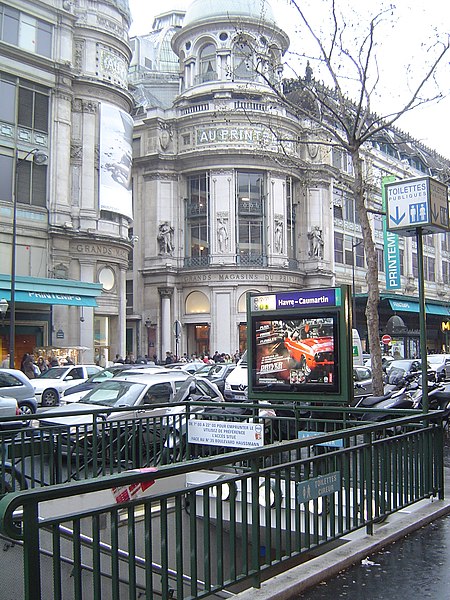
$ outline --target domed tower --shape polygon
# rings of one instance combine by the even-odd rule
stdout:
[[[141,223],[142,233],[156,226],[154,238],[146,241],[145,257],[135,266],[144,278],[142,310],[156,326],[151,343],[161,357],[174,348],[173,322],[181,322],[181,349],[189,354],[219,351],[233,353],[246,347],[246,291],[305,287],[305,271],[300,269],[296,223],[304,149],[298,146],[299,122],[279,101],[273,88],[281,81],[283,56],[290,45],[288,37],[278,26],[268,0],[193,0],[188,7],[182,26],[172,37],[172,47],[180,62],[180,87],[171,109],[163,112],[156,107],[146,112],[145,117],[135,123],[135,137],[140,147],[140,155],[135,164],[140,206],[145,206],[145,218]],[[150,291],[157,287],[157,299]]]

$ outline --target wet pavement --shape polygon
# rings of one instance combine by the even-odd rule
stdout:
[[[292,597],[300,600],[335,600],[339,599],[354,600],[403,600],[415,598],[427,598],[435,600],[446,600],[450,598],[450,515],[438,520],[409,535],[404,539],[390,545],[386,549],[367,558],[357,565],[343,572],[334,578],[298,595]]]
[[[405,600],[415,598],[430,598],[434,600],[450,600],[450,514],[427,525],[396,542],[389,545],[385,549],[370,556],[331,579],[298,595],[292,596],[292,600],[335,600],[339,599],[354,600]],[[447,437],[444,453],[444,465],[450,467],[450,439]],[[450,490],[446,488],[446,495],[450,495]]]

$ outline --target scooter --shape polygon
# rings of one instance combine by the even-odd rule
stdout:
[[[391,394],[389,398],[379,397],[367,398],[364,407],[369,408],[366,403],[370,404],[370,408],[378,409],[370,413],[363,413],[361,420],[376,422],[390,420],[393,416],[388,412],[394,409],[421,409],[423,405],[423,390],[420,384],[420,375],[415,376],[411,375],[403,388]],[[430,382],[428,386],[428,402],[430,410],[444,410],[446,422],[450,417],[450,394],[441,383],[435,382]]]
[[[358,395],[355,399],[353,406],[355,408],[363,408],[367,409],[376,408],[412,408],[413,401],[411,394],[419,389],[419,385],[418,376],[414,375],[410,375],[397,382],[395,386],[391,386],[389,390],[383,396],[363,395]],[[358,412],[353,415],[356,419],[366,420],[366,414]]]

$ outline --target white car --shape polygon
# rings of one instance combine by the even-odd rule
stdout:
[[[17,402],[14,398],[0,395],[0,430],[14,428],[15,426],[15,422],[3,422],[4,417],[10,417],[19,416],[21,413]]]
[[[432,354],[427,357],[428,362],[431,370],[434,371],[437,381],[445,381],[450,378],[450,355],[446,354]]]
[[[70,387],[77,385],[96,373],[102,371],[102,368],[96,365],[66,365],[68,366],[53,367],[43,373],[35,379],[31,380],[35,393],[35,397],[38,405],[45,407],[58,405],[63,391]]]

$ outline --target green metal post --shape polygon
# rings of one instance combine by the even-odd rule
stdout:
[[[416,232],[418,267],[419,306],[420,343],[421,364],[422,378],[422,390],[423,396],[422,405],[424,414],[429,412],[428,391],[427,347],[426,326],[426,310],[425,303],[424,280],[423,255],[423,239],[422,228],[417,228]]]

